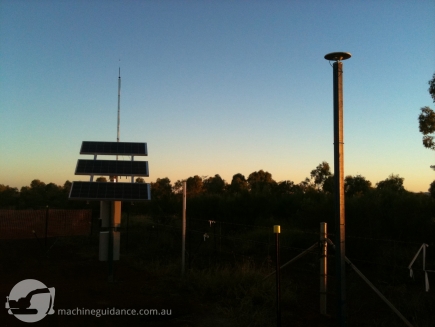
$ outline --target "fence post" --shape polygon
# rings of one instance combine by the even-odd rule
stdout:
[[[46,208],[45,223],[45,247],[47,247],[47,242],[48,222],[49,212],[49,208],[47,204]]]
[[[277,317],[277,321],[276,326],[279,327],[281,326],[281,317],[280,296],[280,251],[279,242],[280,226],[278,225],[274,225],[274,232],[276,236],[276,301]]]
[[[186,229],[186,181],[183,181],[183,199],[182,218],[182,246],[181,271],[181,275],[184,276],[185,272],[185,249]]]
[[[326,316],[327,298],[327,222],[321,222],[320,225],[320,313]]]

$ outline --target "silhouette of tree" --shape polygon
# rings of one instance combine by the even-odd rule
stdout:
[[[295,192],[295,186],[294,182],[286,180],[287,181],[282,181],[278,183],[277,184],[275,190],[276,193],[279,194],[291,194]]]
[[[225,181],[221,178],[219,174],[217,174],[213,177],[210,177],[206,179],[203,180],[203,188],[206,193],[213,194],[223,194],[225,190],[226,185]]]
[[[314,180],[314,184],[318,190],[322,189],[323,184],[328,177],[331,176],[330,168],[329,164],[325,161],[324,161],[318,165],[315,169],[311,171],[311,180],[312,178]]]
[[[272,179],[272,175],[268,172],[262,171],[264,170],[259,170],[259,171],[251,173],[248,177],[247,181],[249,185],[251,192],[258,193],[271,192],[276,185],[276,182]]]
[[[249,188],[248,183],[245,177],[245,176],[240,173],[236,173],[238,174],[233,175],[231,183],[228,188],[231,194],[232,193],[238,193],[247,192]]]
[[[199,195],[203,190],[203,183],[202,178],[197,175],[190,177],[186,180],[186,184],[187,192],[189,195]]]
[[[364,177],[360,175],[352,176],[348,175],[350,176],[346,176],[345,181],[345,191],[346,195],[352,196],[355,195],[361,195],[367,193],[371,188],[371,182],[369,181]]]
[[[434,136],[429,135],[435,133],[435,113],[430,107],[426,106],[421,108],[421,113],[418,118],[419,122],[419,130],[423,135],[423,143],[424,147],[435,150]],[[432,78],[428,83],[430,85],[428,90],[434,102],[435,102],[435,72]]]
[[[170,179],[166,177],[164,178],[157,178],[156,182],[155,183],[151,183],[151,190],[152,198],[159,199],[165,198],[169,198],[172,194],[172,187]]]
[[[334,186],[335,184],[334,179],[334,175],[332,174],[326,178],[323,183],[322,188],[323,192],[332,194],[333,192],[334,194]]]
[[[15,206],[19,197],[19,193],[17,188],[13,188],[8,185],[6,185],[0,184],[0,208],[4,208],[13,207]]]
[[[375,185],[378,190],[389,190],[395,192],[402,192],[405,190],[403,185],[404,179],[398,175],[394,175],[392,173],[388,178],[384,180],[379,182]]]
[[[430,185],[429,189],[427,190],[429,191],[432,198],[435,198],[435,179]]]

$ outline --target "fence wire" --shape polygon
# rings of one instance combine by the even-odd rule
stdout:
[[[0,210],[0,239],[25,239],[37,237],[57,237],[68,236],[89,235],[91,230],[92,210],[73,210],[51,209],[42,209],[38,210]]]

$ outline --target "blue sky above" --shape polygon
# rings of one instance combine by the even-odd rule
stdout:
[[[77,159],[86,157],[78,154],[82,140],[116,141],[118,67],[121,66],[121,141],[147,142],[149,151],[150,181],[169,176],[172,182],[195,175],[208,176],[219,174],[229,182],[235,173],[249,174],[262,169],[270,172],[276,181],[289,180],[299,183],[323,160],[333,165],[332,68],[323,57],[328,52],[343,51],[352,53],[352,58],[344,62],[344,81],[345,175],[362,174],[374,184],[394,173],[405,178],[405,187],[413,192],[426,191],[435,177],[429,166],[434,164],[434,153],[422,146],[417,119],[421,106],[435,107],[429,95],[427,82],[435,71],[435,3],[431,1],[76,1],[41,1],[3,0],[0,5],[0,183],[16,187],[27,185],[34,179],[62,184],[67,180],[85,180],[84,176],[73,176]]]

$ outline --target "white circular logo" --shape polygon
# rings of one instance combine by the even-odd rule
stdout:
[[[13,315],[21,321],[31,323],[36,322],[42,319],[47,315],[53,314],[55,312],[53,308],[55,295],[55,288],[53,287],[49,288],[40,281],[32,279],[26,279],[16,284],[12,289],[6,301],[6,308],[9,314]]]

